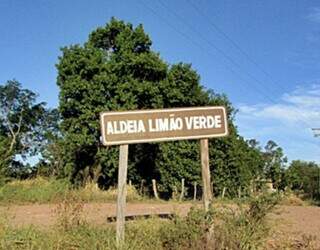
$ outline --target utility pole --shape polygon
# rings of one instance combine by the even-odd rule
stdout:
[[[320,166],[318,166],[318,195],[320,198]],[[314,134],[315,137],[320,137],[320,128],[312,128],[312,130]]]
[[[314,134],[315,137],[320,137],[320,128],[312,128],[312,130]]]
[[[318,166],[318,196],[320,200],[320,166]]]

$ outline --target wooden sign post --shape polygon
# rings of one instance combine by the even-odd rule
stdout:
[[[205,211],[208,211],[210,202],[212,199],[212,195],[210,178],[209,159],[208,138],[212,138],[226,136],[228,133],[227,116],[225,107],[220,106],[200,107],[150,110],[122,111],[116,112],[104,112],[100,114],[102,141],[105,146],[120,145],[117,206],[116,239],[118,247],[124,242],[125,222],[126,190],[128,151],[128,144],[133,143],[141,143],[180,140],[193,139],[200,139],[201,153],[201,161],[203,188],[203,199]]]
[[[116,217],[117,215],[116,224],[116,240],[117,246],[119,246],[124,242],[125,222],[125,218],[126,196],[126,188],[128,157],[128,144],[124,144],[126,145],[120,145],[119,159],[118,180],[118,184],[117,205],[117,212]]]
[[[203,198],[204,208],[206,212],[209,210],[209,205],[212,199],[211,183],[210,178],[209,158],[209,156],[208,139],[202,139],[200,140],[201,160],[201,171],[202,175],[203,191]]]

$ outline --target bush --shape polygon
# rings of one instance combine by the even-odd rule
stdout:
[[[202,210],[193,208],[185,218],[175,217],[173,221],[161,229],[162,231],[163,245],[164,249],[256,249],[263,246],[269,234],[270,229],[266,220],[266,217],[279,202],[279,196],[266,194],[253,199],[245,206],[239,203],[237,207],[230,205],[225,205],[219,208],[213,209],[206,213]]]
[[[212,212],[206,213],[201,209],[192,208],[188,214],[185,218],[177,216],[174,217],[173,222],[162,228],[161,227],[162,243],[164,249],[203,249],[206,240],[205,238],[210,229],[213,224],[213,216]]]
[[[287,193],[284,197],[281,202],[281,205],[296,206],[306,206],[307,204],[307,202],[303,200],[297,195],[294,193]]]
[[[266,220],[267,214],[271,212],[274,207],[279,203],[280,199],[277,194],[266,194],[259,197],[253,198],[245,208],[240,202],[236,208],[225,207],[216,213],[215,219],[216,218],[214,235],[215,239],[216,249],[257,249],[262,247],[269,234],[270,230],[269,226]]]

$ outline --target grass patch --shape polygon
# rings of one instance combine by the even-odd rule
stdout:
[[[95,184],[91,183],[92,184],[88,184],[83,188],[70,190],[70,193],[72,193],[77,196],[81,198],[81,200],[85,202],[89,202],[93,201],[95,202],[116,201],[117,199],[117,188],[111,188],[107,190],[102,190],[98,188]],[[127,185],[126,190],[127,188],[127,191],[126,200],[130,202],[131,201],[140,201],[143,199],[138,193],[136,189],[132,186]]]
[[[299,196],[292,192],[289,192],[285,194],[281,202],[281,205],[294,206],[306,206],[310,204],[306,201],[301,199]]]
[[[79,197],[83,202],[102,202],[115,201],[117,196],[117,188],[112,188],[106,191],[101,190],[93,184],[88,184],[85,188],[73,189],[67,180],[46,179],[39,177],[38,178],[20,181],[13,181],[6,184],[0,188],[0,203],[5,204],[14,204],[37,203],[58,203],[62,201],[67,197],[71,195]],[[137,201],[142,200],[142,198],[133,186],[127,186],[127,201]]]
[[[17,204],[22,203],[41,203],[54,202],[64,197],[64,195],[69,189],[69,184],[64,180],[59,180],[39,178],[27,180],[21,181],[13,181],[6,184],[0,188],[0,203],[15,203]]]

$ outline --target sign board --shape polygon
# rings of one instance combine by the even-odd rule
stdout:
[[[228,133],[228,128],[226,110],[224,106],[214,106],[210,107],[197,107],[168,109],[106,112],[100,113],[100,118],[103,144],[107,146],[112,145],[120,145],[119,158],[117,208],[116,237],[117,246],[119,249],[124,241],[125,225],[126,184],[128,159],[128,144],[133,143],[140,143],[191,139],[200,139],[203,188],[203,198],[205,211],[208,211],[210,201],[212,197],[210,177],[209,158],[208,138],[226,136]]]
[[[100,114],[100,118],[102,135],[102,141],[104,145],[117,145],[135,143],[140,143],[166,141],[174,140],[197,139],[227,136],[228,132],[227,117],[225,107],[221,106],[214,106],[210,107],[200,107],[182,108],[166,109],[144,110],[130,111],[108,112],[104,112]]]

